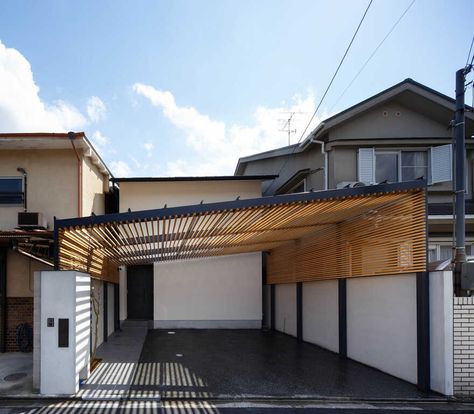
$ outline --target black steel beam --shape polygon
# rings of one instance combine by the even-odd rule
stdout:
[[[108,287],[108,283],[105,281],[103,281],[103,309],[104,307],[103,316],[103,341],[107,343],[108,335]]]
[[[297,340],[301,342],[302,340],[303,342],[303,282],[297,282],[296,285],[296,306],[297,328]]]
[[[347,279],[343,278],[338,280],[338,306],[339,344],[339,356],[342,358],[347,358]]]
[[[118,332],[121,328],[120,327],[120,285],[118,284],[114,284],[114,330]]]
[[[340,199],[353,196],[365,196],[382,194],[426,188],[426,180],[411,181],[351,188],[272,196],[252,199],[235,200],[205,204],[201,204],[185,206],[111,214],[55,220],[55,228],[62,228],[78,226],[89,226],[101,224],[106,224],[114,222],[127,222],[153,219],[155,220],[167,217],[190,215],[217,211],[270,206],[274,206],[297,202],[303,202],[333,199]]]
[[[275,330],[276,323],[275,322],[275,305],[276,307],[275,298],[275,284],[271,284],[270,287],[270,325],[272,330]]]
[[[429,318],[429,272],[419,272],[416,276],[416,296],[417,318],[417,383],[418,387],[421,391],[428,392],[430,389],[430,341]]]

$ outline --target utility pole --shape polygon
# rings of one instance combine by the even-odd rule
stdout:
[[[465,85],[466,75],[472,70],[472,65],[468,65],[464,68],[456,71],[456,106],[454,127],[455,147],[455,210],[456,214],[455,231],[456,240],[455,247],[454,267],[455,283],[455,290],[458,295],[461,293],[461,274],[463,266],[466,261],[465,242],[465,192],[466,188],[465,161],[466,156],[465,141]]]

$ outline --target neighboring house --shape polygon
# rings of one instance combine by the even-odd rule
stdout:
[[[205,258],[122,267],[120,274],[120,320],[127,319],[153,321],[154,328],[262,328],[262,254],[258,252]],[[261,197],[262,182],[275,177],[259,176],[214,176],[209,177],[131,178],[117,178],[112,181],[119,186],[119,212],[136,211],[212,203],[216,202]],[[170,221],[168,231],[178,234],[192,231],[191,228],[174,228],[174,223]],[[147,234],[153,234],[157,229],[147,228]]]
[[[108,191],[111,174],[83,132],[66,134],[42,133],[28,133],[0,134],[0,347],[0,351],[18,351],[16,338],[18,325],[26,323],[33,326],[33,272],[40,270],[48,270],[52,267],[54,217],[60,218],[86,216],[93,214],[104,214],[105,195]]]
[[[401,82],[323,121],[302,143],[240,158],[235,171],[235,175],[270,174],[280,175],[275,180],[266,182],[262,190],[264,195],[282,194],[315,190],[332,189],[384,182],[408,181],[422,177],[429,182],[429,261],[452,258],[452,173],[450,157],[453,131],[450,127],[455,112],[455,100],[410,79]],[[474,254],[474,204],[473,200],[474,148],[474,113],[466,110],[466,139],[467,161],[466,214],[467,254]]]

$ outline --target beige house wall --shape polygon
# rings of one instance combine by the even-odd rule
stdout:
[[[82,183],[82,216],[90,216],[92,212],[97,215],[105,214],[104,207],[104,194],[108,189],[108,181],[104,176],[92,162],[90,158],[84,156],[82,163],[82,174],[83,178]]]
[[[64,218],[77,216],[77,163],[74,153],[68,150],[1,150],[0,155],[0,176],[23,176],[16,170],[19,166],[27,171],[27,203],[28,211],[42,213],[46,216],[49,230],[53,228],[53,217]],[[6,206],[0,205],[0,230],[11,230],[17,226],[17,213],[23,210],[23,206]]]
[[[52,270],[51,267],[24,256],[9,249],[7,259],[7,273],[8,277],[7,284],[7,297],[33,297],[34,272],[42,270]]]
[[[251,181],[194,181],[172,182],[124,182],[120,183],[120,212],[126,212],[129,208],[133,211],[162,208],[165,204],[169,207],[198,204],[203,200],[205,203],[209,203],[222,201],[235,200],[239,195],[241,199],[255,198],[261,196],[261,181],[253,180]]]

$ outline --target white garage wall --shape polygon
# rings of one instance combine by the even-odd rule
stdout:
[[[295,282],[290,284],[279,284],[275,286],[275,330],[294,336],[296,336],[296,286]]]
[[[416,274],[405,275],[357,278],[347,280],[347,347],[348,357],[366,364],[413,383],[417,382],[416,282]]]
[[[260,328],[262,317],[262,270],[261,253],[253,253],[166,263],[154,263],[154,327],[159,328]]]
[[[431,272],[429,277],[430,291],[430,362],[431,388],[435,391],[439,392],[445,395],[453,395],[454,391],[453,387],[454,383],[453,334],[453,277],[451,271],[440,272]]]
[[[338,326],[338,280],[327,280],[329,281],[307,282],[303,283],[303,340],[320,346],[335,352],[339,351]]]
[[[108,321],[107,330],[108,336],[109,336],[114,333],[115,308],[114,285],[108,282],[107,287],[108,291],[107,292],[107,301],[108,299],[107,307]]]

